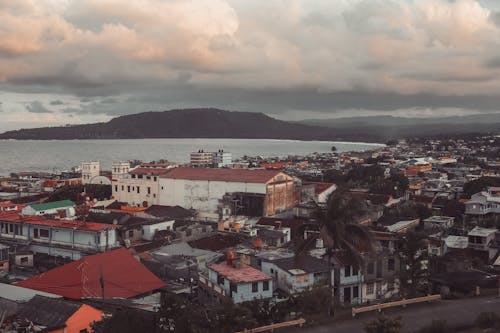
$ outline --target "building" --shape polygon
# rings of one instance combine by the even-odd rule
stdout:
[[[173,166],[170,164],[155,164],[153,167],[148,164],[144,164],[134,169],[125,172],[127,165],[123,163],[113,164],[113,169],[112,182],[112,195],[117,201],[126,203],[129,205],[139,207],[147,207],[159,204],[159,177],[169,172]]]
[[[0,277],[3,276],[7,275],[9,272],[9,246],[4,245],[0,243]]]
[[[199,216],[214,219],[218,219],[223,216],[239,215],[252,216],[269,216],[292,208],[296,203],[295,183],[293,178],[280,171],[270,170],[238,169],[181,168],[177,168],[160,176],[160,204],[170,206],[178,205],[184,208],[198,210]]]
[[[445,230],[450,228],[453,227],[455,217],[441,216],[432,216],[428,218],[424,220],[423,219],[424,227],[427,229],[438,229]]]
[[[119,246],[116,233],[116,225],[70,220],[58,220],[50,219],[40,216],[25,216],[13,212],[0,214],[0,240],[6,244],[27,245],[32,252],[77,259],[89,253],[103,252]]]
[[[332,262],[334,266],[334,288],[336,297],[339,304],[347,306],[361,304],[362,302],[361,292],[363,284],[363,276],[355,259],[345,252],[338,252],[333,254],[332,258]]]
[[[21,287],[10,284],[0,283],[0,313],[5,313],[6,318],[11,316],[17,313],[20,308],[25,303],[29,301],[37,295],[53,298],[61,298],[61,296]],[[1,326],[0,329],[1,332]]]
[[[262,259],[261,266],[263,272],[273,277],[273,284],[275,289],[279,289],[289,295],[299,293],[310,289],[316,286],[321,286],[330,285],[334,280],[334,268],[327,263],[329,262],[310,256],[306,256],[298,263],[294,257],[271,259]]]
[[[84,185],[92,182],[90,181],[95,177],[100,176],[100,162],[96,161],[91,161],[93,162],[83,162],[81,167],[81,171],[82,175],[81,174],[82,184]]]
[[[202,302],[209,303],[219,302],[225,300],[231,300],[234,304],[249,301],[267,299],[273,297],[273,280],[270,276],[257,269],[238,262],[234,262],[228,261],[227,263],[213,264],[208,267],[208,277],[201,275],[199,276],[200,296]]]
[[[54,215],[63,215],[63,217],[71,216],[75,216],[75,203],[69,200],[63,200],[59,201],[49,202],[47,203],[35,204],[27,206],[22,209],[22,214],[29,216]]]
[[[221,149],[216,152],[206,152],[203,150],[198,150],[198,152],[194,152],[190,154],[190,165],[194,167],[223,167],[228,166],[232,164],[232,154]]]
[[[483,191],[472,195],[471,199],[465,203],[465,214],[471,217],[483,217],[489,215],[496,214],[500,214],[500,187],[489,187],[487,191]]]
[[[121,248],[103,253],[87,256],[80,259],[17,283],[18,286],[48,292],[75,300],[87,298],[130,298],[149,294],[154,291],[164,287],[165,283],[148,270],[126,249]]]
[[[496,245],[496,235],[498,231],[497,229],[484,228],[476,226],[475,228],[471,230],[468,234],[468,247],[473,250],[483,252],[486,254],[488,261],[492,260],[498,253],[498,249]]]
[[[77,303],[58,298],[47,297],[40,295],[36,295],[30,300],[22,305],[16,315],[16,318],[20,320],[27,320],[37,327],[48,333],[75,333],[88,332],[92,331],[91,325],[102,320],[104,312],[86,304]]]

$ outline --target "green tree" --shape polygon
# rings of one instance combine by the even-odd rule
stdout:
[[[420,292],[424,293],[427,291],[429,274],[428,266],[429,264],[429,258],[424,235],[414,232],[408,232],[401,240],[399,249],[401,261],[401,285],[407,296],[414,297]]]
[[[126,310],[124,311],[116,311],[111,317],[107,317],[102,320],[103,321],[92,323],[92,333],[126,333],[149,332],[155,332],[155,322],[153,317],[152,319],[150,314],[144,315],[137,310]]]
[[[331,151],[335,153],[337,151],[337,147],[336,146],[332,146],[331,149]]]
[[[470,198],[473,194],[486,190],[487,187],[496,186],[500,186],[500,178],[490,177],[481,177],[481,178],[465,183],[463,187],[463,196],[466,198]]]
[[[367,323],[364,328],[366,333],[399,333],[402,326],[401,321],[401,317],[392,317],[381,315],[376,319]]]

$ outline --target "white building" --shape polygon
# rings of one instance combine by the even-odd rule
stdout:
[[[500,214],[500,187],[488,187],[487,191],[483,191],[472,195],[471,200],[465,203],[465,214],[472,216],[484,216],[490,214]]]
[[[69,200],[62,200],[58,201],[38,204],[34,204],[27,206],[22,209],[22,214],[29,216],[54,215],[59,215],[64,214],[61,216],[65,217],[74,216],[75,214],[75,203]]]
[[[83,162],[81,167],[82,171],[82,184],[84,185],[91,182],[91,179],[95,177],[100,176],[100,162],[96,161],[91,161],[93,162]]]
[[[13,213],[0,214],[0,241],[7,243],[12,243],[28,246],[30,251],[34,253],[42,253],[69,258],[76,260],[87,254],[106,251],[113,248],[119,247],[116,231],[117,226],[99,223],[78,221],[62,220],[53,220],[38,216],[24,216]]]
[[[234,215],[257,216],[269,216],[292,208],[296,203],[295,183],[293,178],[280,171],[270,170],[190,168],[177,168],[160,176],[159,204],[166,206],[180,206],[187,209],[193,208],[199,212],[199,216],[218,220],[220,216]],[[226,210],[231,211],[228,215]]]
[[[199,150],[198,152],[194,152],[190,154],[190,162],[191,166],[198,167],[222,167],[227,166],[232,164],[232,155],[230,152],[226,152],[221,149],[216,152],[206,152],[203,150]]]
[[[146,207],[159,204],[159,176],[168,173],[173,166],[170,164],[162,166],[158,165],[154,167],[148,167],[142,166],[125,172],[126,168],[126,164],[122,164],[122,166],[116,165],[116,170],[114,164],[112,182],[112,194],[115,199],[120,202],[124,202],[132,206],[137,206]]]

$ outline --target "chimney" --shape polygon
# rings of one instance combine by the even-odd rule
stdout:
[[[231,251],[227,251],[229,252],[226,252],[226,262],[228,266],[232,266],[232,265],[236,258],[236,256],[235,252]]]

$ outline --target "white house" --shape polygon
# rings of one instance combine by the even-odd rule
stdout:
[[[201,275],[199,277],[199,285],[206,293],[207,298],[218,299],[230,299],[234,304],[239,303],[256,300],[267,299],[273,297],[273,280],[270,276],[255,268],[239,263],[224,263],[220,264],[213,264],[208,267],[208,278]]]
[[[81,168],[81,172],[82,184],[84,185],[88,183],[95,177],[100,175],[100,162],[96,161],[91,161],[93,162],[83,162]]]
[[[496,232],[497,234],[498,230],[496,229],[488,228],[484,228],[476,226],[475,228],[471,230],[468,234],[468,248],[479,251],[486,252],[488,256],[488,260],[492,260],[498,252],[497,246],[492,246],[495,245]]]
[[[263,259],[261,263],[262,271],[267,274],[273,277],[274,287],[288,294],[296,294],[310,289],[315,286],[332,284],[334,280],[334,269],[328,262],[311,256],[307,256],[298,263],[294,257],[284,258],[278,258],[274,260],[269,260]]]
[[[465,203],[465,214],[471,216],[477,216],[481,217],[490,214],[500,214],[500,187],[488,187],[487,191],[483,191],[472,195],[471,200]]]
[[[35,204],[27,206],[22,209],[22,214],[31,216],[50,215],[54,215],[63,213],[66,216],[74,216],[75,214],[74,208],[76,204],[69,200],[60,200],[62,201],[49,202],[47,203]]]

